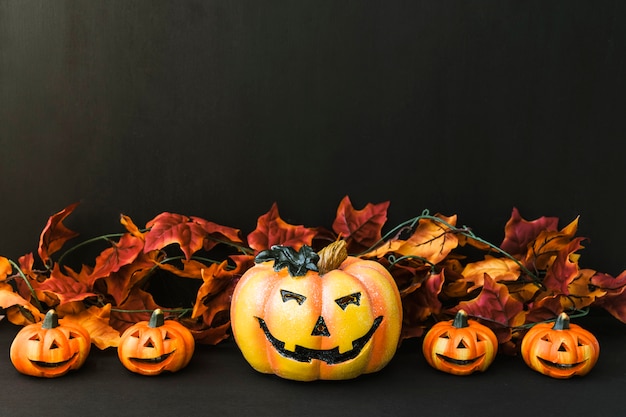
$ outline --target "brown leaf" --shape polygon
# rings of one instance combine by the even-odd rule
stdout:
[[[74,203],[50,217],[40,236],[38,251],[39,257],[46,265],[50,265],[50,256],[62,248],[65,243],[79,234],[67,228],[63,223],[66,217],[75,210],[79,203]]]
[[[5,309],[15,305],[24,305],[29,304],[29,301],[25,299],[18,294],[14,292],[13,287],[9,284],[5,282],[0,282],[0,307]]]
[[[332,227],[333,231],[343,238],[348,245],[351,252],[359,252],[376,244],[382,239],[381,231],[387,219],[387,210],[390,203],[389,201],[376,204],[368,203],[363,209],[355,210],[348,196],[345,196],[340,203]],[[353,249],[356,245],[359,249]]]
[[[517,208],[513,208],[512,214],[505,226],[505,237],[500,246],[501,249],[512,255],[520,255],[526,253],[528,244],[535,240],[540,233],[546,231],[556,231],[558,226],[558,218],[554,217],[542,217],[532,221],[528,221],[522,218]]]
[[[198,279],[202,278],[202,272],[200,272],[208,266],[203,263],[192,259],[188,261],[183,259],[181,261],[182,265],[182,269],[174,265],[167,263],[157,263],[159,268],[181,277]]]
[[[19,326],[24,326],[30,324],[39,322],[43,320],[44,316],[38,309],[31,304],[27,303],[22,305],[15,305],[9,308],[5,311],[7,319],[12,323]]]
[[[579,274],[579,269],[576,257],[572,255],[582,247],[581,242],[582,238],[578,238],[570,241],[562,237],[556,237],[549,243],[544,246],[544,248],[551,247],[544,253],[550,253],[553,259],[548,263],[549,267],[543,280],[545,287],[553,291],[567,295],[569,292],[568,288],[570,284]],[[560,241],[557,245],[556,241]]]
[[[114,299],[117,306],[123,305],[137,284],[149,275],[152,271],[157,261],[155,257],[159,256],[158,251],[153,251],[146,254],[141,254],[130,264],[125,266],[103,278],[103,280],[106,284],[106,292]]]
[[[256,229],[247,236],[248,245],[257,252],[268,249],[275,245],[282,245],[292,247],[298,251],[303,245],[311,245],[313,239],[316,235],[316,230],[307,228],[301,225],[291,225],[281,219],[276,202],[274,203],[268,213],[263,215],[258,218]]]
[[[240,237],[240,231],[241,230],[225,226],[196,217],[191,217],[192,221],[201,226],[206,233],[206,237],[204,241],[204,250],[208,251],[220,243],[233,243],[238,244],[243,243]]]
[[[548,269],[551,264],[559,253],[570,244],[576,233],[578,222],[577,218],[560,231],[548,230],[542,230],[534,240],[529,243],[528,250],[526,257],[526,264],[530,265],[539,270],[543,270]]]
[[[137,287],[133,287],[124,303],[116,307],[116,309],[111,311],[109,324],[121,334],[130,326],[140,321],[148,321],[153,310],[163,307],[156,304],[151,294]]]
[[[145,233],[145,241],[144,252],[148,252],[154,250],[160,250],[171,244],[178,244],[185,255],[186,259],[190,259],[193,254],[203,248],[205,238],[207,233],[202,225],[193,220],[189,217],[178,214],[164,212],[158,215],[147,224],[149,231]]]

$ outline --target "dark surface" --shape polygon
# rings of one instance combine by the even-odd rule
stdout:
[[[42,379],[21,375],[13,368],[8,357],[10,343],[18,328],[4,321],[0,325],[0,415],[7,417],[45,415],[50,417],[74,415],[89,416],[148,416],[159,417],[203,415],[230,416],[438,416],[576,416],[623,416],[626,409],[622,396],[623,387],[626,382],[626,359],[623,353],[626,345],[626,326],[603,314],[595,314],[575,321],[595,334],[601,345],[600,361],[587,376],[565,380],[553,379],[533,371],[525,365],[521,357],[499,356],[485,373],[461,377],[443,373],[428,367],[421,353],[421,338],[405,341],[390,364],[379,373],[366,375],[347,381],[294,382],[255,372],[249,367],[231,340],[215,346],[198,346],[188,367],[177,373],[150,377],[133,374],[120,365],[115,349],[100,350],[94,348],[82,369],[55,379]]]

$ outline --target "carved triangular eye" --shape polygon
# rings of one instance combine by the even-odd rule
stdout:
[[[32,336],[28,339],[34,341],[39,341],[41,340],[39,336],[39,335],[36,334]]]
[[[476,335],[476,340],[477,342],[481,342],[484,341],[484,340],[481,335],[477,334]]]
[[[445,339],[449,339],[450,337],[449,338],[449,333],[447,332],[445,333],[440,335],[439,338]]]
[[[577,346],[581,347],[582,346],[586,346],[586,343],[585,343],[579,339],[578,338],[577,345]]]
[[[140,338],[140,331],[138,330],[134,332],[131,335],[131,337],[138,338]]]
[[[166,340],[170,340],[171,338],[168,332],[165,332],[164,338],[162,339]]]
[[[154,348],[154,344],[151,338],[147,338],[149,339],[145,342],[144,347],[149,348]]]
[[[568,350],[564,343],[561,343],[561,344],[558,349],[559,352],[567,352]]]
[[[337,304],[342,310],[346,309],[348,305],[353,304],[359,306],[360,304],[361,292],[357,292],[352,294],[341,297],[335,300]]]
[[[467,347],[467,346],[463,339],[462,338],[457,346],[457,349],[466,349]]]
[[[300,305],[302,305],[306,299],[306,296],[299,294],[286,290],[281,289],[280,292],[282,299],[283,302],[286,302],[290,300],[294,300]]]
[[[50,346],[49,350],[58,349],[59,347],[59,346],[55,340],[54,339]]]
[[[544,335],[541,339],[542,341],[551,342],[550,337],[548,335]]]
[[[71,340],[79,337],[79,335],[73,332],[70,332],[68,336],[68,339]]]

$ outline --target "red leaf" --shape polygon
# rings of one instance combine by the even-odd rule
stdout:
[[[124,303],[118,306],[115,310],[111,310],[109,325],[122,334],[130,326],[140,321],[148,321],[153,310],[157,308],[163,308],[156,304],[151,294],[136,287],[134,287]]]
[[[197,251],[203,248],[204,240],[207,233],[202,225],[190,218],[179,214],[169,213],[165,212],[158,215],[146,225],[150,230],[145,235],[145,241],[144,252],[162,249],[167,246],[175,243],[179,245],[187,260]]]
[[[484,285],[478,296],[472,300],[460,302],[457,309],[463,309],[471,316],[484,319],[490,322],[496,323],[502,326],[507,326],[512,327],[520,325],[524,318],[519,315],[523,312],[523,304],[517,300],[510,296],[508,289],[505,285],[498,283],[487,274],[484,275]]]
[[[581,242],[584,238],[578,238],[573,240],[566,246],[560,249],[555,259],[548,269],[545,277],[543,281],[544,285],[549,289],[565,295],[569,294],[568,285],[578,276],[579,270],[577,262],[572,259],[572,254],[582,247]]]
[[[299,225],[298,226],[289,224],[280,218],[279,212],[276,203],[274,203],[268,213],[258,218],[257,227],[254,231],[249,234],[247,238],[249,246],[257,252],[271,248],[274,245],[279,245],[290,246],[297,250],[304,245],[311,245],[313,239],[316,235],[316,230]]]
[[[359,245],[361,249],[366,249],[371,247],[380,241],[382,237],[381,231],[387,219],[387,211],[390,201],[376,204],[368,203],[362,210],[355,210],[348,196],[344,196],[337,210],[337,214],[332,226],[333,231],[342,237],[349,245],[354,242]]]
[[[66,242],[79,234],[69,229],[63,224],[63,220],[75,210],[79,203],[74,203],[50,217],[40,236],[38,251],[38,253],[41,259],[45,264],[49,264],[50,258],[51,255],[61,249]]]
[[[555,295],[553,296],[545,297],[532,304],[532,305],[527,314],[525,319],[526,323],[536,323],[556,318],[558,315],[564,311],[561,300],[562,295]]]
[[[91,274],[90,279],[94,281],[99,278],[107,276],[113,272],[117,272],[122,266],[132,263],[142,251],[144,244],[143,240],[130,233],[125,233],[118,242],[114,242],[111,247],[104,250],[100,254],[96,259],[94,268]]]
[[[613,292],[613,291],[617,291],[621,292],[625,288],[626,284],[626,269],[621,274],[616,277],[612,277],[611,275],[604,273],[597,273],[592,277],[591,281],[593,285],[605,290]]]
[[[532,221],[528,221],[522,218],[517,208],[513,208],[512,214],[505,226],[505,237],[499,248],[512,255],[518,255],[526,253],[528,244],[534,240],[538,236],[540,232],[545,230],[552,231],[556,231],[558,226],[558,218],[554,217],[541,217]]]
[[[37,286],[36,290],[52,293],[59,299],[60,305],[74,301],[80,301],[92,296],[97,296],[88,285],[62,273],[58,264],[55,264],[50,277],[42,283]]]
[[[141,281],[152,272],[152,268],[154,267],[156,262],[155,257],[159,252],[153,251],[147,254],[142,254],[135,259],[131,264],[123,266],[117,271],[111,273],[103,279],[106,284],[106,291],[115,301],[116,305],[122,305],[129,296],[136,284]]]

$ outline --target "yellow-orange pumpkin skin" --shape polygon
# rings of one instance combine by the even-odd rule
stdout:
[[[10,359],[15,368],[21,373],[33,376],[51,378],[62,376],[70,371],[79,369],[84,363],[90,351],[91,341],[89,333],[80,325],[59,320],[57,314],[54,310],[49,310],[42,322],[27,325],[18,332],[10,347]]]
[[[392,359],[398,344],[402,320],[401,300],[395,281],[386,269],[377,262],[347,256],[336,269],[320,272],[305,268],[296,273],[288,267],[281,267],[281,254],[274,260],[260,260],[242,276],[234,291],[231,306],[231,324],[234,337],[244,357],[255,370],[298,381],[351,379],[363,374],[379,371]],[[303,246],[298,256],[307,249],[316,256],[308,246]],[[271,250],[291,249],[286,247],[275,247]]]
[[[553,324],[549,323],[540,323],[532,327],[523,337],[521,347],[521,354],[526,364],[532,369],[545,375],[559,379],[566,379],[575,376],[583,376],[590,372],[597,362],[600,350],[599,344],[596,338],[592,333],[577,325],[571,324],[566,313],[562,313]]]
[[[468,375],[478,371],[483,372],[491,365],[495,358],[498,350],[498,340],[492,330],[476,321],[467,319],[467,315],[463,310],[459,310],[454,320],[440,322],[431,327],[424,338],[422,348],[424,356],[428,364],[434,368],[444,372],[456,375]]]
[[[131,372],[149,376],[158,375],[165,371],[176,372],[185,367],[190,361],[193,355],[195,347],[195,341],[190,331],[177,321],[169,320],[165,321],[161,309],[155,309],[149,321],[141,321],[126,329],[121,336],[117,351],[120,362]]]

